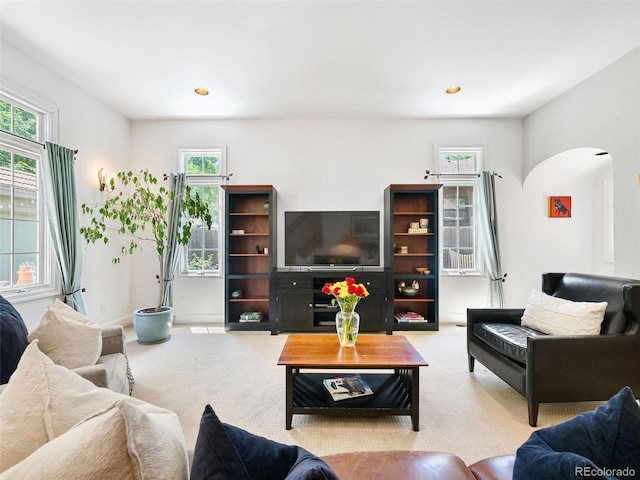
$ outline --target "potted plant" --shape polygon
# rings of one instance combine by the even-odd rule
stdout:
[[[117,188],[115,183],[119,183],[117,195],[96,206],[82,205],[82,213],[91,217],[89,225],[80,228],[80,233],[88,243],[102,242],[108,244],[112,235],[123,235],[127,238],[118,255],[112,259],[113,263],[120,263],[122,257],[133,254],[141,245],[137,242],[150,242],[154,244],[159,264],[159,270],[156,276],[158,283],[158,298],[155,306],[136,310],[134,314],[134,327],[140,343],[156,343],[168,340],[173,317],[173,307],[163,304],[166,281],[165,274],[166,257],[171,250],[169,213],[171,205],[178,209],[175,216],[179,220],[175,235],[175,245],[187,245],[191,236],[192,228],[199,225],[211,229],[212,219],[208,204],[188,185],[183,186],[181,197],[176,199],[176,191],[157,185],[158,181],[147,169],[136,173],[129,171],[115,173],[109,181],[110,192]]]

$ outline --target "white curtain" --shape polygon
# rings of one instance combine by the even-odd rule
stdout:
[[[498,234],[497,215],[495,193],[495,172],[491,171],[484,171],[480,173],[479,192],[479,219],[483,242],[483,249],[486,267],[490,277],[490,306],[493,308],[504,308],[504,297],[503,284],[506,276],[502,270]]]

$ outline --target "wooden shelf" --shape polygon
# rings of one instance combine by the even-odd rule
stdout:
[[[408,212],[402,211],[397,211],[393,213],[394,216],[405,215],[417,216],[426,215],[435,215],[435,212],[415,211]]]
[[[238,234],[230,233],[229,236],[232,237],[239,237],[258,236],[267,236],[271,235],[267,232],[263,232],[265,233],[250,233]]]
[[[264,212],[254,212],[256,213],[248,212],[229,212],[230,217],[231,216],[264,216],[268,217],[270,213]]]
[[[396,302],[433,302],[437,301],[433,298],[427,298],[409,297],[411,298],[403,297],[395,297],[394,300]]]
[[[435,233],[433,232],[416,233],[400,232],[396,232],[392,235],[397,236],[408,236],[415,237],[424,236],[435,235]]]
[[[245,302],[252,302],[256,301],[261,302],[268,302],[270,299],[268,297],[262,298],[246,298],[242,297],[244,298],[230,298],[229,301],[232,302],[238,302],[236,303]]]
[[[276,191],[271,185],[224,185],[226,213],[225,224],[227,230],[225,250],[225,294],[227,299],[225,311],[225,327],[230,330],[272,330],[272,320],[274,323],[275,299],[272,286],[272,273],[276,267],[277,244],[276,239]],[[264,315],[261,322],[239,322],[240,315],[246,311],[259,311]],[[241,298],[233,298],[232,293],[239,290],[244,294]],[[268,247],[269,253],[256,253],[256,246],[261,250]],[[245,230],[242,234],[232,233],[233,230]]]
[[[393,319],[396,313],[404,311],[414,311],[427,318],[429,322],[391,322],[391,330],[438,330],[439,326],[438,320],[439,258],[438,234],[439,222],[439,184],[411,185],[401,185],[391,184],[385,191],[385,262],[385,267],[391,270],[393,278],[389,296],[392,304],[390,314]],[[420,285],[418,295],[414,297],[403,297],[398,292],[398,284],[402,281],[415,281]],[[429,231],[412,233],[408,231],[411,223],[418,222],[422,218],[429,218]],[[427,276],[416,271],[416,267],[427,268],[432,272]],[[400,253],[393,250],[406,246],[410,253]]]

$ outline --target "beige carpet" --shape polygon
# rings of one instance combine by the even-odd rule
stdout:
[[[284,368],[276,365],[287,334],[272,336],[267,332],[225,332],[218,327],[174,325],[170,342],[151,346],[138,345],[133,329],[127,328],[127,349],[136,383],[133,396],[169,409],[179,415],[188,448],[195,447],[200,418],[206,404],[210,404],[222,421],[285,444],[297,444],[319,455],[351,451],[384,450],[432,450],[452,452],[468,463],[490,456],[512,453],[535,431],[528,425],[526,400],[478,362],[474,373],[468,373],[465,338],[466,328],[443,323],[439,332],[401,332],[408,338],[430,365],[421,370],[420,432],[413,432],[409,416],[369,417],[334,417],[294,415],[292,430],[285,430]],[[541,404],[537,427],[553,425],[596,407],[604,402]]]

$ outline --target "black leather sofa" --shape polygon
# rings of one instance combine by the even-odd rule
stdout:
[[[589,302],[608,302],[601,328],[600,335],[549,335],[520,326],[524,309],[467,309],[467,346],[469,371],[473,372],[476,359],[523,395],[528,401],[529,425],[536,427],[540,402],[606,401],[623,387],[628,385],[635,392],[640,392],[640,280],[572,273],[544,273],[542,277],[542,291],[546,294],[574,301]]]

